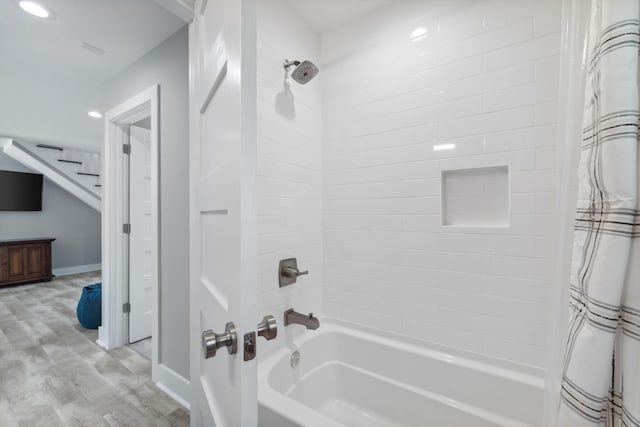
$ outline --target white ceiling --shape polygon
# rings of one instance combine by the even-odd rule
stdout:
[[[47,79],[53,84],[67,84],[76,81],[101,83],[134,62],[186,24],[152,0],[37,0],[43,5],[54,12],[55,19],[43,20],[30,16],[17,7],[17,0],[2,0],[0,4],[0,56],[2,63],[1,77],[13,72]],[[97,55],[81,48],[83,41],[107,51],[102,55]]]
[[[393,0],[289,0],[289,2],[296,10],[301,17],[309,26],[313,30],[318,34],[323,34],[333,29],[340,27],[385,5]]]

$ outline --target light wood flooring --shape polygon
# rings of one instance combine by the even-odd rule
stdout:
[[[96,344],[97,330],[87,330],[78,325],[75,310],[83,285],[100,281],[100,273],[87,273],[58,278],[50,282],[0,288],[0,427],[78,426],[103,427],[122,426],[140,427],[189,426],[189,412],[151,383],[151,362],[128,347],[106,351]]]

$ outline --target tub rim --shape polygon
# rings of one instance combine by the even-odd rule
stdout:
[[[320,316],[321,325],[319,329],[307,332],[287,343],[281,348],[258,361],[258,404],[274,412],[293,423],[304,426],[348,427],[343,424],[317,411],[273,388],[268,380],[277,363],[286,363],[292,352],[304,346],[304,344],[325,334],[337,333],[353,337],[414,354],[443,363],[454,364],[518,382],[544,390],[544,371],[540,368],[523,364],[441,344],[380,330],[325,316]]]

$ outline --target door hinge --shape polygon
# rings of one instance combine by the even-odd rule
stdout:
[[[123,233],[128,234],[132,233],[131,232],[131,224],[123,224]]]
[[[131,144],[123,144],[123,153],[129,155],[131,154]]]
[[[127,302],[123,304],[123,313],[130,313],[131,311],[131,306],[129,302]]]

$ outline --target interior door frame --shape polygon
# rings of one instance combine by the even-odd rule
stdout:
[[[152,316],[152,380],[156,381],[159,361],[159,285],[160,281],[159,258],[160,237],[159,220],[159,153],[160,131],[159,122],[160,116],[159,105],[160,87],[157,83],[105,113],[105,136],[103,150],[103,201],[102,224],[102,325],[99,329],[98,344],[107,350],[128,344],[128,314],[122,309],[128,300],[128,243],[122,227],[126,220],[125,211],[128,207],[125,198],[125,161],[122,145],[128,143],[127,127],[146,117],[151,117],[150,135],[151,139],[151,204],[153,241],[152,246],[152,305],[154,312]]]

